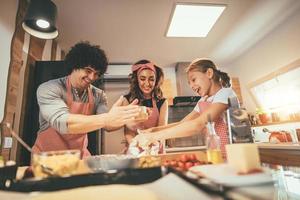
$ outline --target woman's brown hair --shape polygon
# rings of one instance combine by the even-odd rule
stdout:
[[[129,92],[127,95],[129,96],[129,102],[131,102],[135,99],[138,99],[140,103],[141,101],[145,99],[143,93],[140,88],[139,86],[138,79],[137,71],[132,72],[134,73],[129,74],[130,91]],[[152,92],[152,96],[157,100],[162,99],[163,97],[163,93],[160,87],[161,87],[162,84],[164,79],[164,74],[161,68],[155,65],[154,64],[155,70],[156,80],[154,88]],[[137,62],[133,65],[141,64],[145,64],[150,63],[150,61],[145,59]]]
[[[220,83],[222,86],[223,87],[230,87],[231,85],[230,76],[229,78],[228,74],[217,69],[217,68],[214,62],[208,59],[197,59],[193,61],[192,62],[186,69],[186,72],[195,71],[199,71],[203,73],[207,73],[206,72],[210,67],[213,71],[213,79],[216,83]]]

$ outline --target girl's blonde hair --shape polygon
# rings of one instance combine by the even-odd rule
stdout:
[[[213,70],[213,79],[216,83],[220,83],[222,86],[223,87],[230,87],[231,85],[230,76],[229,78],[228,74],[217,69],[217,68],[214,62],[208,59],[197,59],[193,61],[192,61],[190,65],[186,68],[186,71],[187,73],[191,71],[198,71],[204,73],[210,68]]]

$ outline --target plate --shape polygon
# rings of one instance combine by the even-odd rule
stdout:
[[[201,165],[192,167],[189,169],[189,173],[193,173],[192,172],[203,175],[206,178],[211,180],[216,183],[224,185],[237,187],[240,186],[246,186],[263,184],[272,183],[273,181],[271,174],[271,172],[267,169],[269,168],[263,168],[263,171],[259,173],[256,173],[244,175],[238,175],[236,171],[227,164],[219,164],[215,165]]]

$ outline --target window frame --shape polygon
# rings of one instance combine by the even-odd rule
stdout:
[[[300,68],[300,59],[298,59],[285,66],[278,69],[279,70],[274,71],[267,75],[252,82],[247,85],[248,93],[249,91],[250,95],[254,102],[257,107],[262,108],[262,105],[260,104],[258,99],[252,89],[272,79],[276,78],[276,77],[284,74],[297,68]]]

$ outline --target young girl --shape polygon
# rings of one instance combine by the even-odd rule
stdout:
[[[186,68],[189,84],[196,93],[202,97],[197,104],[192,112],[187,115],[184,119],[179,122],[160,127],[150,129],[139,132],[141,133],[135,139],[140,143],[151,142],[156,140],[160,140],[190,136],[195,134],[204,133],[209,114],[215,125],[215,132],[219,135],[221,142],[221,148],[224,158],[225,156],[225,146],[228,142],[228,129],[223,116],[225,111],[228,109],[228,98],[235,97],[237,96],[230,87],[230,79],[228,74],[217,69],[215,64],[211,60],[205,59],[196,59]],[[145,134],[147,133],[153,133],[151,134]]]
[[[161,126],[167,124],[168,114],[168,103],[163,96],[162,91],[160,87],[163,81],[164,75],[162,69],[154,64],[148,60],[141,60],[132,65],[132,72],[129,77],[130,77],[130,90],[128,94],[124,96],[124,100],[123,105],[128,105],[137,98],[139,102],[139,105],[146,106],[149,111],[149,115],[148,120],[136,124],[126,124],[124,133],[126,140],[127,145],[131,142],[132,138],[136,136],[137,133],[136,129],[147,129],[153,127]]]

